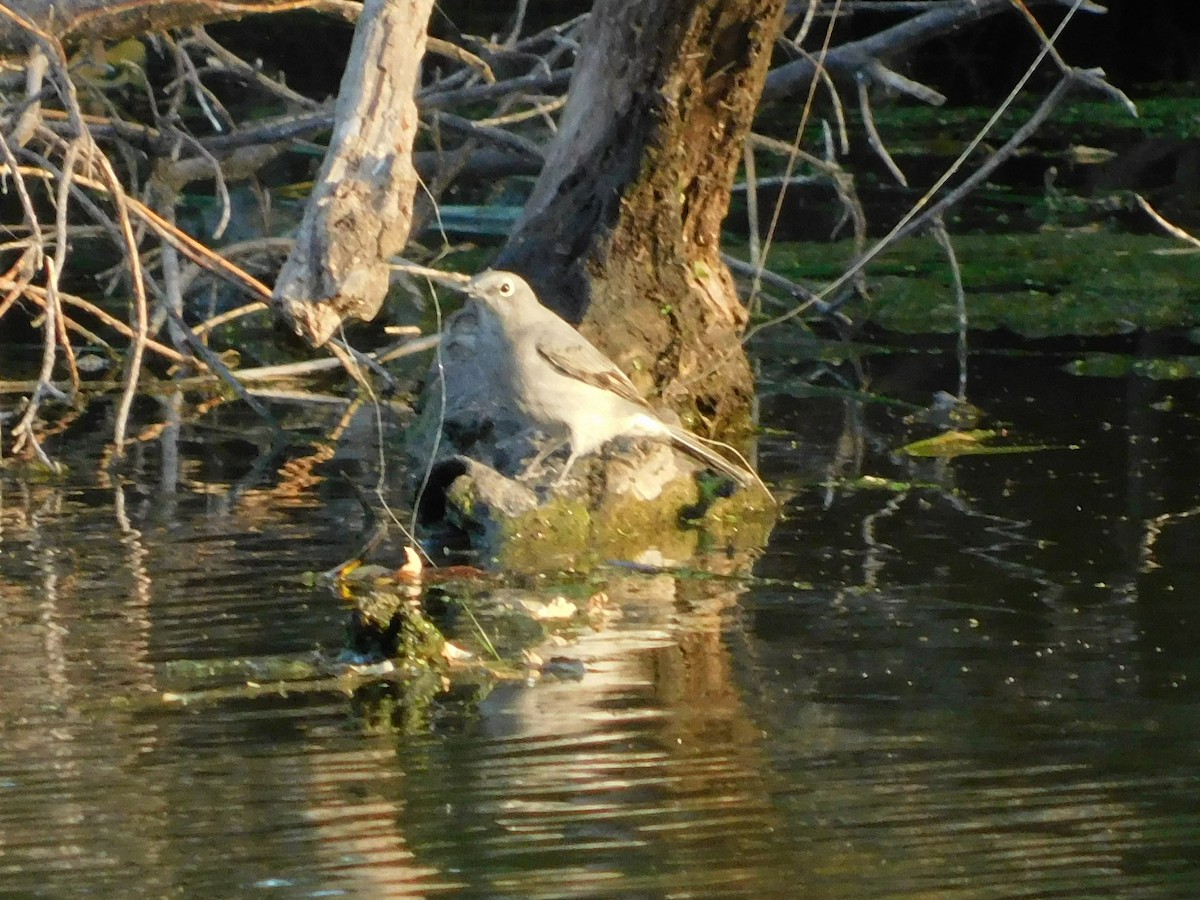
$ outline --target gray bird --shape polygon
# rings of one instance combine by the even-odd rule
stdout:
[[[509,391],[520,411],[550,438],[528,468],[534,471],[549,455],[569,442],[571,452],[557,483],[561,483],[579,457],[595,451],[608,441],[617,437],[648,438],[669,442],[707,465],[732,477],[741,485],[763,484],[754,472],[721,456],[690,432],[661,420],[626,375],[569,323],[541,304],[531,287],[518,274],[490,269],[472,278],[465,290],[496,317],[506,353],[502,367]]]

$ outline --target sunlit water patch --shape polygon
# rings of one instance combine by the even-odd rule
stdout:
[[[811,896],[825,897],[1190,896],[1200,892],[1193,847],[1200,825],[1200,643],[1196,620],[1199,401],[1181,382],[1075,378],[1054,358],[979,357],[973,366],[971,398],[1014,443],[1060,449],[952,459],[916,459],[893,452],[912,437],[895,407],[840,396],[796,397],[784,374],[764,391],[764,418],[778,430],[762,449],[762,469],[784,500],[783,515],[748,583],[613,571],[605,584],[610,615],[572,631],[556,651],[574,663],[559,677],[435,688],[418,698],[389,684],[265,685],[260,693],[196,694],[202,702],[162,702],[205,668],[254,681],[258,659],[302,664],[335,656],[344,643],[345,610],[328,591],[299,577],[334,566],[361,545],[362,513],[353,497],[318,479],[304,491],[269,475],[251,487],[203,477],[185,455],[183,489],[79,475],[64,485],[0,484],[0,893],[22,896],[400,897]],[[869,365],[877,391],[921,405],[954,374],[938,357],[902,355]]]

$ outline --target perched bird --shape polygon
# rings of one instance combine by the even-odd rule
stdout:
[[[611,439],[621,437],[657,439],[674,445],[710,467],[727,474],[743,486],[763,483],[748,466],[728,460],[685,429],[662,421],[626,375],[607,357],[566,321],[542,305],[528,283],[514,273],[489,269],[475,276],[466,287],[467,294],[481,302],[496,318],[506,353],[501,367],[516,407],[550,438],[528,468],[533,471],[551,454],[569,442],[571,455],[557,481],[561,484],[578,458],[596,450]]]

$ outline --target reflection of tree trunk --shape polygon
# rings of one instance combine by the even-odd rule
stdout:
[[[780,838],[785,832],[768,790],[770,762],[761,751],[761,732],[745,711],[721,628],[739,591],[715,583],[638,575],[607,581],[608,611],[625,616],[617,627],[599,628],[565,650],[585,663],[588,672],[579,682],[546,679],[534,687],[501,686],[489,696],[471,739],[438,743],[401,741],[396,745],[401,770],[422,776],[395,782],[403,790],[400,829],[421,864],[463,876],[471,894],[586,896],[609,893],[603,888],[643,877],[631,894],[658,895],[665,884],[683,893],[703,894],[705,886],[740,884],[746,893],[770,897],[793,862]],[[471,842],[446,840],[447,827],[472,833]]]
[[[662,0],[598,0],[577,62],[560,131],[521,221],[498,263],[526,274],[547,303],[574,321],[586,317],[584,329],[645,390],[655,387],[678,406],[685,402],[721,423],[745,414],[751,387],[749,368],[738,342],[745,315],[718,250],[720,224],[727,210],[731,184],[781,23],[783,0]]]

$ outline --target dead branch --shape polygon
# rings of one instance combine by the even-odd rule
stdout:
[[[27,53],[24,98],[0,102],[0,176],[11,176],[20,209],[16,263],[0,280],[0,317],[23,297],[42,311],[43,360],[62,361],[76,378],[71,334],[99,341],[65,312],[83,309],[128,340],[131,369],[118,419],[125,421],[143,351],[235,380],[200,338],[237,316],[265,309],[272,289],[236,264],[255,249],[292,248],[276,283],[273,301],[313,343],[326,342],[347,316],[373,317],[389,284],[388,260],[402,251],[409,235],[418,173],[426,193],[422,209],[436,209],[444,192],[467,179],[492,180],[513,174],[538,175],[562,143],[558,119],[582,44],[587,48],[586,16],[519,39],[521,14],[511,33],[488,40],[462,36],[451,43],[423,37],[431,0],[399,4],[327,0],[140,0],[119,4],[94,0],[15,0],[0,7],[0,54]],[[798,44],[835,5],[806,2],[795,45],[798,58],[767,75],[761,100],[776,100],[824,88],[836,117],[825,126],[825,159],[800,151],[800,142],[769,147],[788,153],[787,186],[794,163],[801,161],[830,182],[843,202],[842,223],[853,222],[858,261],[830,290],[864,277],[866,222],[851,174],[838,163],[852,142],[840,91],[853,83],[867,141],[900,183],[905,180],[874,123],[872,84],[935,104],[943,95],[896,72],[884,62],[934,37],[1016,8],[1039,34],[1065,78],[1033,121],[962,183],[906,220],[893,238],[930,227],[1000,164],[1074,84],[1112,91],[1097,74],[1071,71],[1025,7],[1053,3],[1078,11],[1104,12],[1103,6],[1084,0],[956,0],[883,2],[837,4],[854,14],[911,13],[913,17],[856,42],[830,47],[819,63]],[[255,178],[265,164],[332,129],[327,155],[296,240],[269,236],[215,252],[173,224],[174,195],[191,182],[213,179],[224,208],[214,238],[231,216],[227,182]],[[300,9],[361,21],[337,109],[302,95],[230,52],[203,29],[205,22]],[[150,111],[146,123],[132,121],[107,82],[81,83],[86,109],[76,97],[63,48],[85,39],[114,39],[170,28],[187,29],[152,39],[175,65],[166,85],[134,81]],[[78,242],[81,226],[68,221],[68,206],[92,217],[125,259],[108,284],[132,286],[131,325],[60,289],[57,280],[69,272],[67,229]],[[181,316],[184,300],[204,272],[227,281],[254,298],[253,302],[188,329]],[[221,107],[217,77],[232,77],[287,111],[273,118],[242,123]],[[752,275],[780,294],[835,316],[843,298],[828,301],[755,267]],[[172,350],[153,338],[168,317],[191,351]],[[411,154],[418,112],[434,139],[432,151]],[[376,364],[348,348],[333,349],[352,373]],[[154,173],[148,187],[171,195],[147,207],[138,181],[148,169]],[[56,212],[53,229],[37,221],[49,204]],[[161,249],[142,249],[147,233],[159,237]],[[751,278],[744,264],[724,258],[730,267]],[[169,308],[150,316],[150,297]],[[418,68],[424,48],[439,57]],[[748,165],[749,191],[760,185]]]
[[[317,345],[324,344],[347,316],[369,319],[379,310],[388,286],[387,260],[401,251],[408,238],[417,178],[410,156],[418,124],[414,95],[425,45],[425,31],[433,0],[398,5],[376,0],[367,0],[356,32],[338,101],[335,130],[314,191],[309,200],[293,249],[276,282],[273,302],[298,332]]]
[[[199,266],[240,288],[264,300],[270,298],[270,289],[260,281],[236,266],[195,239],[172,225],[140,201],[125,195],[123,199],[127,210]],[[31,157],[40,165],[36,168],[21,167],[21,172],[39,174],[58,181],[63,174],[45,160],[23,151],[23,155]],[[109,194],[110,184],[94,177],[76,174],[73,180],[74,184]],[[0,173],[7,171],[6,167],[0,166]]]
[[[1072,91],[1080,87],[1086,87],[1112,96],[1114,89],[1104,81],[1102,72],[1069,68],[1063,76],[1034,112],[1008,140],[963,181],[937,201],[929,205],[922,213],[903,224],[895,231],[895,238],[899,239],[925,229],[933,219],[943,216],[946,211],[956,205],[988,179],[1002,163],[1011,158],[1033,135]]]
[[[152,32],[187,27],[210,22],[242,19],[248,15],[277,13],[305,9],[323,13],[353,22],[357,17],[361,5],[345,0],[199,0],[144,0],[140,2],[113,3],[109,0],[8,0],[0,9],[0,56],[21,54],[28,47],[30,32],[40,32],[43,37],[53,37],[66,45],[84,39],[115,41]]]
[[[968,24],[1011,10],[1015,4],[1010,0],[945,0],[931,6],[912,18],[862,39],[832,48],[822,62],[835,78],[848,84],[880,82],[925,102],[936,102],[939,93],[902,77],[888,69],[881,60],[884,56],[901,54],[939,36],[947,34]],[[773,70],[768,76],[762,95],[763,103],[803,94],[817,70],[814,59],[803,57]],[[1104,13],[1104,7],[1094,3],[1083,3],[1080,10],[1092,13]],[[1063,4],[1063,0],[1026,0],[1030,6],[1049,3]]]
[[[94,317],[103,324],[130,340],[136,338],[133,330],[126,324],[84,298],[65,292],[59,291],[58,296],[61,301]],[[13,296],[27,299],[43,310],[47,301],[47,288],[37,286],[21,281],[15,281],[0,277],[0,290],[6,291]],[[146,347],[173,364],[182,365],[193,365],[194,360],[163,344],[148,338]],[[88,334],[84,336],[96,343],[103,343]]]
[[[1144,197],[1138,194],[1135,199],[1140,208],[1145,212],[1165,231],[1172,236],[1190,245],[1193,249],[1186,252],[1195,252],[1196,249],[1200,249],[1200,240],[1172,223],[1156,211]]]

